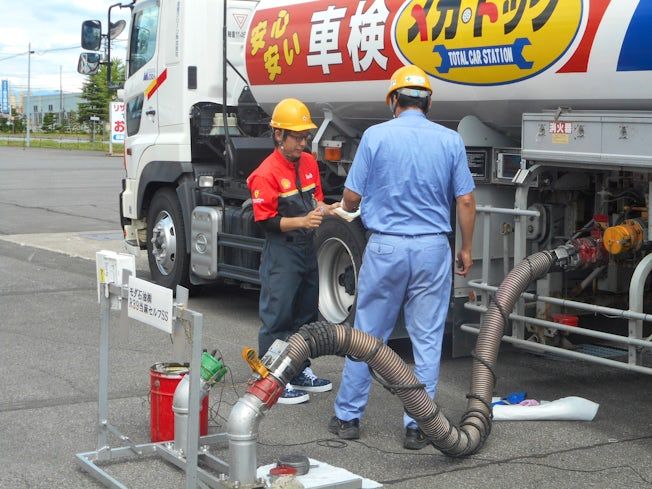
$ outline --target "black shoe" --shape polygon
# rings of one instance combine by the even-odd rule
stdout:
[[[429,442],[425,435],[419,428],[415,428],[407,427],[405,433],[403,445],[404,449],[415,450],[419,450],[425,447]]]
[[[334,415],[329,422],[328,426],[328,430],[342,439],[351,440],[359,439],[360,435],[359,428],[359,419],[356,418],[349,421],[342,421]]]

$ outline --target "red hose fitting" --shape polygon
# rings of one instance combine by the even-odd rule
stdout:
[[[607,254],[601,241],[589,237],[572,240],[572,245],[577,251],[580,262],[582,267],[599,265],[607,261]]]
[[[263,404],[270,408],[275,404],[283,392],[285,387],[284,385],[270,375],[266,377],[258,380],[251,384],[247,391],[255,396],[263,402]]]

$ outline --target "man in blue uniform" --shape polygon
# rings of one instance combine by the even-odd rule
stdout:
[[[275,149],[249,177],[247,181],[252,197],[254,218],[264,230],[266,239],[261,257],[260,273],[261,285],[259,312],[263,324],[259,332],[259,354],[263,356],[276,339],[285,340],[303,325],[318,320],[318,275],[317,260],[313,242],[314,231],[321,223],[324,215],[330,215],[334,205],[324,205],[318,165],[314,157],[305,151],[311,130],[316,128],[305,105],[297,99],[283,99],[273,111],[271,123]],[[296,404],[306,402],[309,398],[308,392],[322,392],[332,390],[332,385],[329,380],[318,378],[311,369],[308,363],[296,377],[290,381],[278,402],[282,404]]]
[[[452,281],[452,257],[448,235],[452,232],[450,209],[454,200],[462,237],[461,250],[457,253],[458,275],[466,276],[472,265],[471,251],[475,214],[474,183],[468,167],[464,144],[458,133],[427,120],[426,113],[430,107],[432,90],[427,76],[419,67],[408,65],[397,70],[392,77],[386,99],[395,119],[370,127],[363,135],[345,184],[342,209],[351,213],[360,207],[363,224],[372,233],[367,244],[359,276],[355,328],[388,341],[402,306],[407,330],[412,342],[416,376],[433,399],[438,381],[442,340],[449,303]],[[334,408],[335,414],[329,423],[328,430],[344,439],[359,439],[359,424],[368,401],[371,379],[367,364],[347,359]],[[408,449],[420,449],[428,443],[416,423],[406,412],[404,416],[405,437],[403,446]]]

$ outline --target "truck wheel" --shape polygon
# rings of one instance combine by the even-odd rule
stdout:
[[[147,231],[147,246],[149,267],[152,279],[156,283],[162,286],[173,289],[179,284],[187,287],[189,283],[189,256],[186,249],[185,232],[181,208],[175,191],[170,188],[162,188],[155,193],[148,210]]]
[[[353,324],[355,311],[356,287],[364,249],[366,244],[365,231],[359,219],[349,223],[336,217],[326,217],[317,231],[315,243],[319,269],[319,312],[324,319],[333,323],[344,323]]]

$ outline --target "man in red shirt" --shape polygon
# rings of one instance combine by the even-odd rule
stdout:
[[[262,252],[260,269],[261,287],[259,307],[259,314],[263,324],[259,332],[259,351],[262,357],[276,339],[285,340],[303,325],[318,320],[318,275],[317,260],[313,242],[314,231],[321,223],[324,215],[330,215],[337,204],[324,205],[318,165],[315,159],[311,154],[304,151],[310,137],[310,130],[316,129],[307,107],[297,99],[283,99],[274,109],[271,122],[275,149],[248,178],[247,183],[252,196],[254,218],[265,232],[266,241]],[[296,404],[309,400],[308,392],[323,392],[333,389],[329,380],[318,378],[307,364],[297,376],[290,381],[278,402],[285,404]]]

